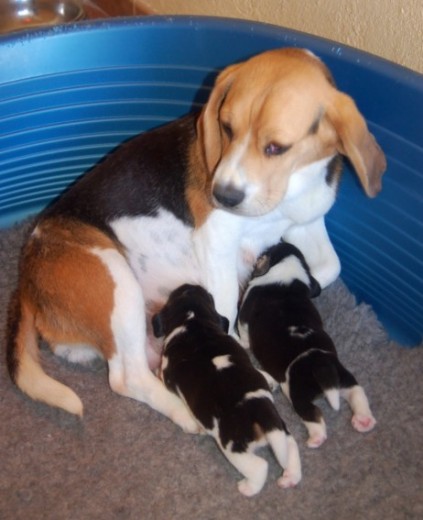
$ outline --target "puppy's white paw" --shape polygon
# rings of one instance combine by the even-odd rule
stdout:
[[[315,434],[309,437],[306,443],[309,448],[317,448],[319,447],[326,441],[327,437],[325,434],[319,433],[321,434]]]
[[[245,496],[249,497],[253,496],[258,493],[261,489],[262,488],[255,485],[249,480],[245,478],[245,479],[242,480],[238,482],[238,488],[239,492]]]
[[[351,421],[353,428],[357,431],[362,433],[370,431],[375,427],[376,421],[374,417],[370,415],[358,414],[354,414]]]
[[[278,479],[277,484],[282,488],[286,489],[294,487],[298,484],[301,479],[301,474],[295,474],[289,471],[285,470],[282,476]]]
[[[312,422],[305,422],[308,431],[309,437],[306,443],[309,448],[317,448],[321,446],[325,442],[327,438],[326,426],[322,418],[320,423]]]

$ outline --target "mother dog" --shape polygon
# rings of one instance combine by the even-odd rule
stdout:
[[[302,250],[314,276],[324,288],[339,275],[339,262],[325,230],[324,216],[334,202],[341,167],[340,154],[349,157],[368,196],[377,195],[386,160],[351,98],[337,90],[326,66],[308,50],[284,49],[266,52],[242,63],[230,66],[219,75],[208,102],[200,114],[191,115],[128,141],[82,178],[41,214],[22,252],[19,283],[10,311],[8,338],[8,364],[11,377],[18,387],[32,398],[82,416],[82,402],[71,389],[48,376],[40,366],[37,338],[41,335],[56,353],[74,361],[84,361],[100,353],[108,362],[110,387],[118,393],[145,402],[190,432],[197,426],[178,397],[168,392],[151,370],[158,361],[148,329],[149,317],[163,305],[170,291],[185,282],[202,284],[213,294],[218,312],[235,322],[240,283],[244,283],[259,252],[284,237]]]

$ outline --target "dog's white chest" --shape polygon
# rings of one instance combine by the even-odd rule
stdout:
[[[171,213],[161,208],[156,216],[121,217],[112,222],[111,226],[126,250],[126,256],[142,288],[147,305],[153,302],[164,302],[171,291],[183,283],[201,283],[200,269],[192,245],[192,228],[184,224]]]

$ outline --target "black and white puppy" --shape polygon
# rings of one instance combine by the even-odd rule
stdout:
[[[372,429],[376,422],[372,414],[364,391],[355,378],[339,361],[333,341],[324,330],[321,318],[311,298],[320,294],[320,287],[317,281],[313,278],[302,254],[295,246],[285,242],[268,248],[259,259],[242,301],[238,322],[238,328],[242,345],[246,347],[250,346],[261,367],[278,383],[307,427],[309,437],[307,443],[308,447],[319,447],[327,438],[325,423],[320,409],[312,403],[318,397],[323,394],[334,409],[338,410],[340,405],[340,395],[347,400],[353,412],[352,425],[358,432],[365,432]]]
[[[182,398],[201,427],[214,438],[225,456],[245,478],[238,483],[238,490],[248,497],[261,491],[267,477],[268,463],[254,453],[256,446],[270,445],[279,463],[285,470],[277,483],[284,488],[295,486],[301,480],[301,465],[297,443],[288,431],[274,405],[272,394],[264,376],[253,367],[248,355],[235,339],[227,334],[228,320],[217,313],[212,296],[201,286],[185,284],[172,292],[166,304],[159,313],[153,316],[153,329],[157,337],[165,336],[161,372],[161,376],[167,388]]]

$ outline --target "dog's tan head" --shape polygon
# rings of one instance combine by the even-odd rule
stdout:
[[[209,100],[198,120],[198,132],[208,170],[213,175],[212,190],[214,201],[217,205],[238,213],[248,215],[259,215],[271,210],[284,198],[292,174],[299,171],[307,175],[307,166],[339,153],[349,157],[368,196],[375,196],[381,188],[381,178],[386,166],[385,158],[352,99],[335,88],[330,72],[318,58],[308,51],[297,49],[270,50],[245,62],[228,67],[219,75]]]

